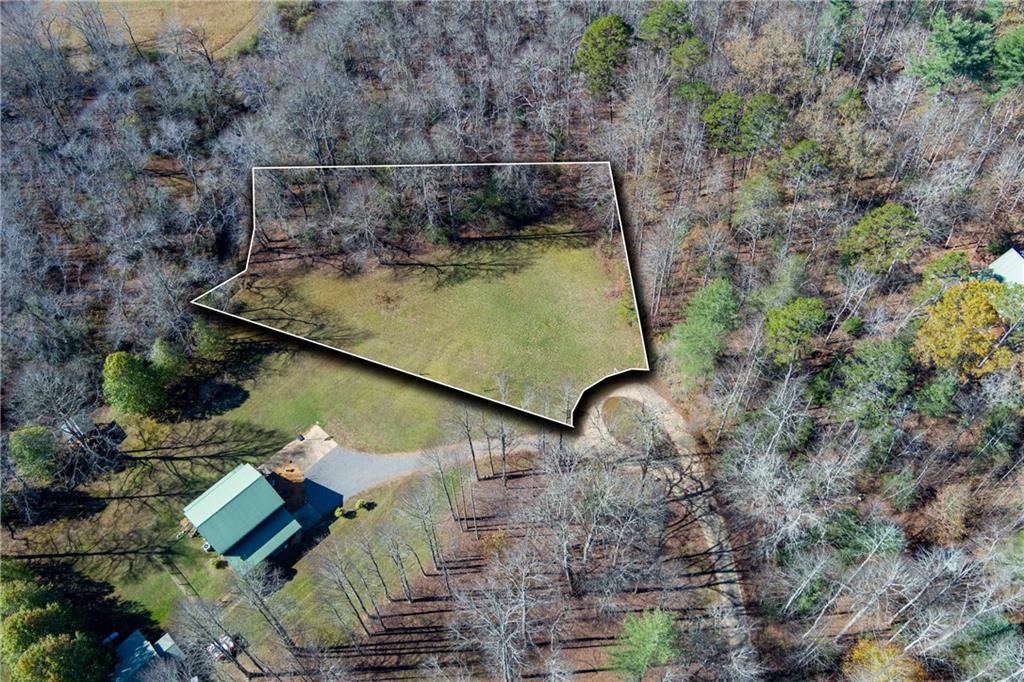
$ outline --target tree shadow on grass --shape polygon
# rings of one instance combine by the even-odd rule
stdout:
[[[225,473],[242,462],[260,461],[279,448],[288,439],[280,433],[246,424],[222,421],[207,421],[171,425],[140,434],[140,447],[126,451],[129,465],[121,474],[107,481],[105,491],[96,486],[90,491],[93,500],[81,499],[76,509],[77,515],[61,523],[39,527],[16,548],[4,547],[10,556],[30,562],[69,561],[88,561],[91,575],[119,580],[149,574],[161,568],[154,564],[172,553],[177,520],[181,518],[183,507]]]
[[[336,309],[329,309],[313,304],[279,276],[254,276],[245,278],[242,282],[242,288],[231,297],[230,303],[224,311],[250,321],[300,337],[337,347],[349,346],[371,338],[373,333],[347,324]]]
[[[242,405],[248,398],[249,392],[239,384],[255,377],[260,371],[267,356],[281,351],[281,347],[265,335],[234,336],[222,342],[222,347],[215,357],[194,357],[189,364],[187,371],[167,391],[166,407],[159,416],[161,421],[172,423],[206,419],[223,414]],[[236,329],[242,325],[227,325]]]
[[[535,263],[539,255],[548,250],[556,248],[566,249],[592,247],[596,239],[596,232],[581,230],[569,230],[555,231],[543,229],[476,236],[460,237],[453,240],[451,249],[439,250],[437,254],[418,257],[409,256],[382,260],[382,265],[396,269],[410,269],[428,274],[432,277],[435,288],[448,287],[475,279],[494,280],[516,273]]]
[[[151,638],[160,633],[158,625],[141,605],[115,596],[113,586],[106,582],[93,579],[76,569],[73,563],[66,561],[51,561],[34,564],[32,572],[44,583],[51,585],[66,604],[71,604],[77,613],[84,614],[83,625],[101,640],[115,631],[124,636],[138,628]]]

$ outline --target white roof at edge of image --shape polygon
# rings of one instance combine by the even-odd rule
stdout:
[[[1000,278],[1003,282],[1021,285],[1024,285],[1024,257],[1015,248],[1011,248],[987,267],[989,270]]]

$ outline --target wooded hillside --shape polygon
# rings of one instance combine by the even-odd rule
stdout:
[[[283,3],[265,16],[253,44],[234,57],[214,58],[201,30],[168,28],[156,44],[137,45],[93,5],[67,4],[59,22],[32,3],[3,3],[3,508],[8,533],[48,522],[45,500],[134,465],[79,418],[107,407],[171,424],[204,397],[185,379],[230,333],[187,302],[242,269],[250,233],[252,166],[591,160],[612,162],[645,330],[653,345],[656,379],[687,412],[717,509],[725,515],[743,594],[737,623],[752,646],[715,650],[711,662],[677,645],[615,664],[628,678],[652,668],[698,679],[1019,680],[1024,661],[1024,288],[1000,280],[984,268],[1010,248],[1024,249],[1024,9],[1012,1],[664,2],[512,3]],[[531,672],[562,680],[555,647],[536,644],[553,626],[547,612],[516,630],[515,651],[489,651],[478,630],[456,633],[476,656],[464,672],[512,679]],[[602,515],[601,533],[619,528],[647,539],[646,526],[666,523],[668,490],[643,479],[630,502],[612,468],[584,453],[570,496],[611,490],[635,516]],[[94,658],[96,631],[63,622],[31,631],[4,658],[22,680],[35,679],[44,655]],[[661,555],[637,540],[599,586],[618,610]],[[505,552],[524,561],[497,565],[457,608],[482,609],[472,598],[515,583],[527,594],[537,576],[505,576],[502,567],[535,565],[527,542]],[[665,619],[649,611],[624,629],[621,642],[656,639]],[[560,502],[547,487],[538,504],[509,512],[517,523]],[[547,576],[565,596],[578,596],[572,576]],[[540,461],[554,469],[567,452],[551,446]],[[26,608],[46,609],[51,597],[29,594]]]

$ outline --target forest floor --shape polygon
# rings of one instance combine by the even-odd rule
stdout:
[[[560,237],[573,231],[566,225],[539,225],[534,236],[457,250],[441,249],[410,259],[417,264],[406,267],[377,267],[351,277],[325,267],[277,272],[251,271],[240,279],[230,302],[231,312],[239,317],[305,338],[448,385],[563,421],[566,387],[571,385],[570,406],[584,388],[623,370],[648,367],[625,263],[603,253],[600,243]],[[199,298],[202,305],[218,308],[222,305],[213,294]],[[503,376],[509,389],[504,396],[498,388]]]

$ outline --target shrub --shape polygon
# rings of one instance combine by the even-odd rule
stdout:
[[[928,679],[925,671],[917,661],[908,655],[903,654],[900,646],[892,643],[877,642],[869,639],[861,639],[851,649],[843,661],[842,669],[845,678],[851,682],[923,682]]]
[[[914,395],[914,405],[917,412],[926,416],[938,418],[948,415],[952,407],[952,401],[957,391],[959,383],[953,374],[942,374],[926,382]]]
[[[863,319],[855,315],[847,318],[841,325],[841,330],[848,335],[852,337],[858,337],[863,334],[865,325]]]
[[[228,565],[227,561],[221,557],[215,557],[210,559],[210,564],[214,569],[219,570],[226,568]]]
[[[973,508],[972,492],[968,483],[952,483],[941,488],[936,497],[929,505],[926,512],[930,522],[929,533],[934,542],[946,545],[956,543],[965,536],[969,519]]]
[[[911,471],[906,470],[895,474],[889,474],[883,477],[882,494],[896,510],[903,512],[911,508],[917,500],[917,483]]]
[[[680,637],[672,613],[656,609],[638,614],[629,614],[624,618],[622,631],[617,638],[616,646],[612,653],[612,659],[616,668],[624,672],[629,679],[640,680],[651,667],[665,665],[681,655],[682,651],[679,641]]]

